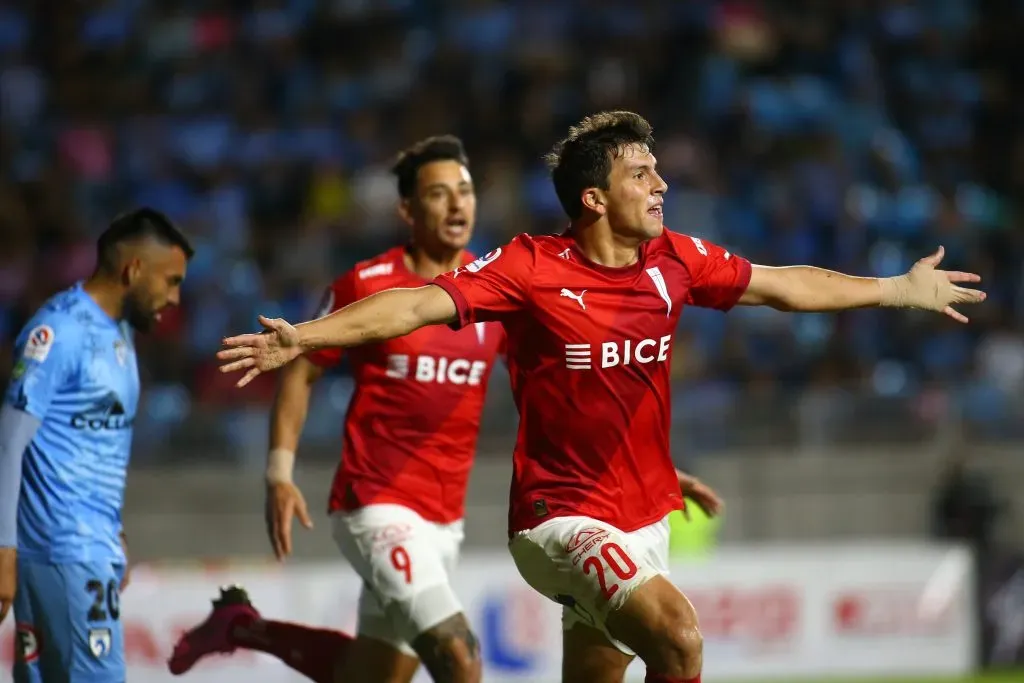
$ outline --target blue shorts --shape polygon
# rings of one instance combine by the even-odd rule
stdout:
[[[13,673],[15,683],[124,683],[126,677],[122,629],[120,619],[119,588],[124,566],[100,562],[59,564],[39,563],[19,560],[17,589],[14,605],[17,643]]]

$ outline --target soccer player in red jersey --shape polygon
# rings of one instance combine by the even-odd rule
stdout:
[[[239,587],[224,591],[209,619],[183,638],[169,666],[181,674],[206,654],[241,647],[269,651],[316,681],[355,681],[411,682],[421,659],[436,681],[477,681],[481,672],[476,643],[449,579],[463,539],[464,500],[487,386],[493,363],[505,344],[501,325],[481,322],[457,331],[443,327],[422,328],[402,337],[353,349],[350,354],[356,389],[345,418],[342,459],[333,482],[329,504],[334,539],[363,580],[356,641],[340,633],[261,619]],[[475,216],[475,194],[462,143],[455,137],[426,138],[401,154],[394,168],[401,199],[399,213],[412,229],[412,242],[357,265],[328,288],[319,315],[327,315],[373,293],[397,287],[422,287],[438,275],[473,261],[464,249],[471,237]],[[292,517],[311,527],[304,497],[292,480],[292,468],[314,381],[341,359],[341,349],[319,349],[298,358],[285,370],[273,410],[267,477],[268,530],[278,559],[290,555]]]
[[[222,371],[245,370],[239,385],[312,349],[377,342],[426,326],[445,324],[457,329],[481,321],[501,321],[508,335],[508,363],[520,420],[510,497],[510,549],[521,575],[535,590],[564,605],[563,682],[618,683],[634,654],[646,663],[648,683],[697,683],[702,669],[702,640],[693,606],[667,577],[668,514],[684,505],[669,451],[671,339],[680,315],[687,305],[728,310],[735,305],[763,305],[786,311],[833,311],[872,306],[909,307],[941,312],[966,323],[953,304],[982,302],[985,294],[956,284],[980,281],[977,275],[937,270],[942,248],[896,278],[859,278],[809,266],[759,267],[719,246],[664,228],[662,206],[667,186],[656,170],[651,127],[641,116],[628,112],[607,112],[584,119],[548,156],[556,192],[572,223],[562,236],[519,236],[505,246],[422,287],[381,292],[320,320],[293,326],[282,320],[260,319],[267,333],[226,338]]]

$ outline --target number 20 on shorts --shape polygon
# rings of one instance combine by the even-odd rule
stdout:
[[[613,542],[606,542],[600,545],[599,557],[595,555],[588,556],[583,564],[583,571],[586,576],[595,573],[604,599],[609,600],[619,590],[618,582],[608,583],[605,576],[605,566],[621,581],[626,581],[634,577],[637,572],[637,567],[625,551],[617,544]]]

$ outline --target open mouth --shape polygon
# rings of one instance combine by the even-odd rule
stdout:
[[[453,237],[458,237],[467,233],[469,228],[468,223],[465,218],[451,218],[446,220],[444,230],[447,235]]]
[[[659,204],[652,207],[648,209],[648,214],[656,217],[660,219],[663,218],[663,206]]]

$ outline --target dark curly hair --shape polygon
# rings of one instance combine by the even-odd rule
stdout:
[[[652,125],[640,115],[626,111],[609,111],[586,117],[578,124],[570,128],[568,136],[555,144],[551,151],[544,158],[551,171],[555,190],[561,204],[570,219],[575,220],[581,216],[583,208],[581,194],[585,189],[593,187],[608,189],[608,179],[613,158],[621,154],[626,145],[639,144],[653,151],[654,144]]]

